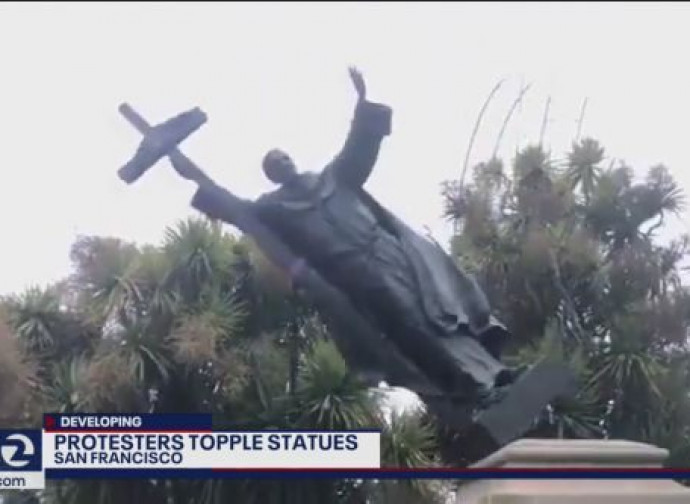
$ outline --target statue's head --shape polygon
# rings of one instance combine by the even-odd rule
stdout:
[[[284,152],[278,149],[273,149],[264,156],[262,164],[263,170],[268,179],[277,184],[282,184],[287,182],[296,175],[297,169],[292,159]]]

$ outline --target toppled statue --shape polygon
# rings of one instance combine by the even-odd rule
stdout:
[[[304,291],[334,324],[335,339],[351,367],[376,383],[380,380],[412,390],[449,425],[459,428],[481,423],[496,447],[521,435],[549,401],[566,392],[572,381],[568,371],[543,363],[526,372],[508,368],[499,361],[501,348],[510,334],[491,313],[489,303],[475,279],[463,272],[439,245],[419,235],[381,205],[363,188],[376,162],[383,139],[391,133],[391,108],[367,99],[365,81],[356,69],[349,70],[358,98],[350,131],[341,152],[319,173],[300,173],[289,155],[275,148],[265,155],[262,165],[265,176],[279,187],[254,201],[243,199],[220,187],[176,148],[178,144],[205,122],[206,116],[197,108],[152,128],[129,106],[123,105],[120,112],[146,136],[134,158],[120,171],[121,178],[131,183],[166,154],[179,175],[198,184],[191,205],[208,216],[236,226],[254,238],[267,256],[288,272],[295,288]]]

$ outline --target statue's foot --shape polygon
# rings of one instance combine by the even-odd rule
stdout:
[[[520,374],[519,378],[514,383],[494,389],[484,400],[484,408],[477,413],[475,420],[476,426],[485,432],[493,442],[497,448],[525,434],[531,427],[534,421],[549,403],[559,397],[565,397],[572,396],[577,390],[577,381],[572,371],[563,365],[546,361],[542,361]]]
[[[514,387],[522,377],[526,375],[531,368],[528,364],[504,369],[496,376],[494,388],[481,394],[477,406],[475,410],[476,414],[481,414],[481,412],[487,410],[503,401],[511,392]]]
[[[499,372],[496,377],[494,383],[495,387],[503,387],[514,383],[529,369],[529,365],[524,365],[513,368],[506,368]]]
[[[495,387],[481,396],[479,400],[475,409],[476,414],[482,413],[480,412],[486,410],[494,405],[499,403],[509,394],[510,385],[503,385],[505,386]]]

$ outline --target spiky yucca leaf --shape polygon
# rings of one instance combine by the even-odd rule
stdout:
[[[173,331],[170,337],[171,345],[176,361],[192,367],[200,367],[216,359],[217,355],[218,343],[223,337],[222,331],[210,320],[208,316],[201,315],[189,317],[182,321]]]
[[[388,467],[403,468],[417,468],[432,467],[438,465],[438,460],[436,454],[437,442],[435,429],[421,411],[409,411],[401,413],[396,411],[392,414],[389,422],[384,423],[382,433],[382,464]]]
[[[192,366],[200,366],[207,362],[215,360],[217,356],[217,352],[224,346],[238,342],[237,338],[243,334],[244,325],[248,315],[245,303],[239,300],[236,296],[219,294],[217,290],[213,289],[202,294],[195,308],[182,315],[179,319],[170,336],[169,340],[178,362]]]
[[[150,330],[149,321],[144,319],[132,321],[123,321],[124,325],[120,327],[114,338],[116,351],[120,353],[127,365],[127,372],[131,373],[142,383],[166,382],[172,369],[169,347],[168,343],[164,337]]]
[[[0,317],[0,428],[15,428],[27,424],[36,419],[36,406],[40,406],[36,392],[37,379],[35,369],[28,357],[21,350],[21,346]]]
[[[653,189],[654,196],[653,200],[658,207],[660,212],[666,212],[678,215],[686,208],[686,197],[683,190],[672,176],[668,168],[663,165],[657,165],[649,169],[647,177],[647,182]]]
[[[5,310],[7,321],[14,332],[28,351],[40,354],[50,350],[55,344],[55,340],[59,335],[55,333],[60,314],[60,301],[56,291],[50,288],[44,289],[33,286],[20,295],[5,299]]]
[[[52,383],[48,384],[47,393],[48,401],[51,406],[50,410],[62,413],[72,413],[83,411],[85,406],[85,399],[81,393],[84,388],[85,372],[89,363],[82,357],[75,357],[71,359],[57,363],[55,365]]]
[[[128,372],[132,365],[127,360],[126,355],[121,352],[103,352],[98,354],[88,362],[84,370],[84,380],[80,384],[79,396],[83,398],[83,404],[89,411],[106,412],[131,412],[145,410],[147,404],[144,384],[140,382],[135,374]]]
[[[548,153],[543,150],[541,146],[536,145],[532,145],[521,150],[516,157],[513,164],[514,174],[514,179],[524,184],[529,183],[545,175],[550,171],[551,167]]]
[[[134,270],[139,251],[136,246],[115,238],[89,236],[79,238],[73,246],[70,255],[76,271],[70,278],[71,289],[76,292],[80,303],[98,323],[102,323],[122,310],[136,310],[142,301]]]
[[[350,373],[345,362],[332,341],[322,340],[313,344],[310,354],[306,357],[300,372],[297,393],[299,416],[298,424],[304,428],[335,430],[339,429],[348,430],[375,426],[379,421],[374,401],[366,387]]]
[[[171,257],[161,248],[150,246],[143,246],[132,264],[132,273],[147,311],[162,318],[175,316],[180,305],[180,294],[175,288],[172,276],[174,263]]]
[[[236,259],[234,247],[236,243],[235,239],[223,231],[219,223],[203,219],[194,218],[179,222],[176,227],[171,227],[166,230],[166,236],[163,248],[172,265],[171,280],[186,301],[190,302],[198,297],[205,288],[219,282],[230,282],[232,274],[232,266]]]
[[[566,177],[573,188],[580,186],[585,199],[587,202],[592,195],[602,169],[598,165],[604,158],[604,149],[600,146],[598,142],[590,138],[586,138],[577,143],[573,143],[571,151],[568,155],[568,168],[566,172]]]

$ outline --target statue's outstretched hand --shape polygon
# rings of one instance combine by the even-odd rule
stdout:
[[[349,70],[350,77],[353,83],[358,95],[359,101],[364,101],[366,98],[366,85],[362,75],[359,70],[355,67],[350,67]]]
[[[176,149],[169,153],[169,158],[174,169],[183,178],[195,182],[199,185],[202,185],[212,183],[211,179],[196,165],[178,149]]]

